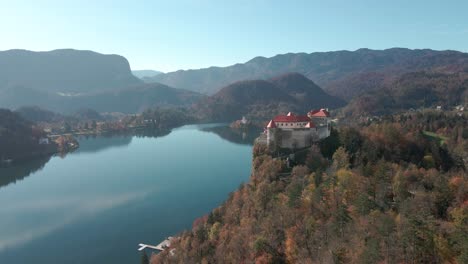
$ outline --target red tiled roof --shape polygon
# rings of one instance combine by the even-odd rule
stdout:
[[[277,127],[274,121],[272,120],[268,123],[267,128],[276,128]]]
[[[306,122],[310,121],[310,118],[308,116],[304,115],[278,115],[272,120],[275,122]]]
[[[318,109],[310,111],[308,114],[308,116],[313,117],[311,116],[316,117],[328,117],[330,116],[329,112],[325,109],[321,108],[323,109]]]

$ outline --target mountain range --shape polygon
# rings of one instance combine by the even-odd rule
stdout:
[[[259,117],[290,110],[301,111],[316,107],[337,108],[349,103],[345,113],[354,115],[359,112],[370,114],[381,114],[400,109],[418,108],[424,106],[462,104],[467,103],[468,54],[456,51],[414,50],[398,48],[383,50],[360,49],[355,51],[344,51],[282,54],[269,58],[257,57],[245,63],[230,66],[163,73],[141,79],[134,77],[159,73],[155,71],[131,71],[128,61],[123,56],[99,54],[95,52],[66,49],[43,52],[35,52],[23,50],[0,51],[0,107],[14,109],[24,106],[36,105],[42,108],[67,114],[74,113],[80,109],[93,109],[99,112],[137,113],[153,107],[190,107],[201,116],[217,120],[237,118],[241,115]]]
[[[391,48],[393,49],[379,50],[361,49],[354,51],[341,51],[306,53],[292,53],[277,55],[271,58],[257,57],[247,62],[225,67],[213,67],[196,70],[183,70],[162,74],[146,79],[147,82],[159,82],[170,86],[199,92],[207,94],[214,94],[222,87],[241,80],[266,79],[289,72],[298,72],[312,80],[332,95],[338,96],[347,101],[362,93],[378,89],[383,86],[390,83],[405,73],[423,71],[442,73],[468,72],[468,54],[456,51],[437,51],[428,49],[416,50],[401,48]]]

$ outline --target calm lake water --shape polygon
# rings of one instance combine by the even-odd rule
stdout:
[[[0,169],[0,263],[139,263],[141,254],[137,251],[138,243],[157,244],[166,237],[190,228],[194,219],[204,215],[219,205],[243,182],[248,180],[251,167],[251,141],[252,137],[233,132],[219,125],[204,125],[200,126],[187,126],[173,130],[170,134],[159,137],[123,136],[87,138],[80,139],[80,149],[63,157],[55,156],[49,159],[36,160],[20,166]]]

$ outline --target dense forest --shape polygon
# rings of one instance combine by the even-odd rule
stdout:
[[[309,149],[303,159],[298,158],[298,164],[292,168],[288,168],[285,161],[272,155],[263,145],[255,145],[253,152],[253,167],[250,181],[231,194],[225,203],[207,215],[195,221],[191,230],[183,233],[173,242],[172,249],[152,256],[151,263],[420,263],[468,263],[468,182],[466,172],[468,152],[468,124],[466,115],[438,111],[421,111],[389,116],[370,123],[335,128],[330,137]]]

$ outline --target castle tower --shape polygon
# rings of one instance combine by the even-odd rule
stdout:
[[[274,144],[275,140],[276,131],[277,127],[275,122],[272,120],[271,119],[266,128],[267,128],[267,141],[269,146],[272,146]]]
[[[313,110],[311,111],[307,114],[310,119],[316,124],[320,139],[330,136],[331,129],[330,114],[328,110],[323,108],[321,109]]]

